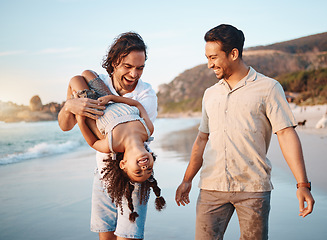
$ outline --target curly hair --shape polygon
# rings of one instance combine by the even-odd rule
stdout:
[[[131,212],[128,219],[132,222],[135,222],[135,219],[139,216],[137,212],[134,211],[133,199],[132,198],[132,193],[135,187],[135,183],[131,182],[127,175],[119,166],[120,161],[123,159],[123,153],[117,153],[115,161],[109,154],[109,158],[105,160],[106,166],[102,169],[101,173],[104,174],[101,180],[103,180],[108,193],[111,197],[114,204],[118,207],[120,207],[121,213],[123,213],[122,200],[124,196],[127,199],[129,208]],[[152,173],[149,179],[142,183],[140,183],[140,189],[138,194],[139,202],[140,204],[144,204],[148,201],[151,187],[156,196],[155,204],[156,210],[160,211],[165,208],[166,201],[161,195],[161,189],[158,187],[156,179],[154,178]],[[156,156],[152,153],[154,159],[155,161]]]
[[[141,36],[138,34],[134,32],[127,32],[119,35],[114,41],[110,47],[107,54],[104,58],[102,63],[102,67],[105,68],[109,75],[111,77],[114,70],[114,66],[116,66],[120,64],[123,58],[127,56],[130,52],[135,51],[139,51],[144,52],[145,56],[145,61],[147,58],[147,52],[146,50],[147,48]]]

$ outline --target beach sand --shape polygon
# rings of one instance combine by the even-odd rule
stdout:
[[[90,149],[76,154],[66,154],[50,158],[33,160],[22,162],[18,164],[12,164],[0,167],[0,240],[47,239],[97,239],[95,235],[89,231],[89,226],[91,199],[92,179],[94,168],[95,168],[94,151]]]
[[[89,231],[92,182],[95,165],[95,153],[91,148],[74,154],[67,154],[45,159],[32,160],[0,167],[0,240],[31,240],[46,239],[51,240],[98,239],[97,234]],[[298,121],[302,121],[301,117],[307,119],[307,126],[297,128],[302,143],[308,174],[313,186],[312,192],[316,201],[314,213],[303,219],[298,216],[298,201],[295,195],[295,181],[283,158],[275,135],[273,137],[268,155],[273,165],[273,173],[272,180],[275,188],[272,193],[270,221],[270,239],[325,239],[327,235],[325,224],[327,212],[327,188],[325,184],[327,180],[326,168],[327,144],[327,133],[326,129],[315,130],[313,126],[320,117],[321,113],[307,108],[305,112],[294,112]],[[194,179],[193,186],[190,196],[191,202],[187,207],[178,207],[174,201],[175,191],[181,181],[189,159],[190,151],[197,132],[196,127],[171,134],[155,135],[155,140],[150,146],[158,156],[155,166],[155,175],[167,203],[167,208],[160,213],[155,210],[153,204],[154,198],[151,194],[145,231],[145,239],[150,240],[173,239],[183,240],[194,239],[195,213],[195,208],[198,191],[198,176]],[[239,239],[239,227],[235,213],[226,231],[225,239]]]
[[[321,129],[316,129],[315,126],[316,124],[322,117],[327,111],[327,105],[323,105],[311,106],[305,108],[293,105],[291,105],[293,113],[295,117],[298,122],[306,120],[305,126],[297,126],[296,130],[299,136],[302,146],[305,161],[308,175],[309,178],[312,182],[312,186],[316,185],[318,187],[323,190],[327,192],[327,188],[326,184],[327,180],[327,175],[325,171],[327,170],[327,128]],[[284,159],[283,158],[277,141],[277,137],[273,135],[271,145],[268,153],[268,157],[271,158],[272,164],[275,164],[279,167],[291,174]]]

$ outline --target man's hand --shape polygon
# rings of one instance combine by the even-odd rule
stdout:
[[[190,203],[189,197],[189,193],[191,189],[192,185],[192,182],[187,182],[183,181],[179,186],[176,191],[175,201],[179,207],[181,205],[186,206],[184,205]]]
[[[69,112],[75,115],[78,115],[90,118],[96,120],[98,117],[103,115],[103,110],[107,107],[99,105],[99,101],[87,98],[74,98],[72,99],[68,99],[65,104],[64,109],[65,107],[65,111]]]
[[[299,216],[305,217],[313,211],[313,207],[315,202],[308,188],[304,187],[299,187],[296,194],[299,201],[299,209],[300,211]],[[305,206],[305,201],[307,204],[306,208]]]

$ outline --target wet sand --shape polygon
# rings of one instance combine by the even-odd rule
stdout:
[[[87,148],[84,152],[62,155],[45,159],[32,160],[0,167],[0,239],[30,240],[47,239],[51,240],[98,239],[97,234],[90,232],[89,228],[93,171],[95,167],[94,151]],[[276,137],[273,137],[268,155],[273,165],[273,173],[272,180],[275,188],[272,195],[270,222],[270,239],[325,239],[327,232],[325,221],[327,213],[327,189],[325,185],[327,181],[326,167],[327,145],[327,135],[323,132],[310,132],[309,127],[298,130],[303,147],[309,177],[313,185],[312,192],[316,201],[314,213],[304,219],[298,217],[298,201],[295,195],[295,181],[281,155]],[[155,175],[167,201],[167,208],[161,212],[157,212],[153,206],[154,197],[151,195],[145,231],[145,239],[151,240],[166,239],[186,240],[194,238],[195,214],[195,208],[198,191],[198,175],[194,180],[191,195],[191,203],[186,207],[178,207],[174,201],[175,191],[181,181],[189,159],[190,151],[197,132],[195,128],[172,133],[163,129],[155,133],[155,140],[150,146],[158,156],[155,166]],[[240,234],[236,214],[234,214],[226,233],[225,239],[238,239]],[[189,121],[187,119],[175,121]]]

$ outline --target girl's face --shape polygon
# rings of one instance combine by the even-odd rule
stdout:
[[[151,175],[153,171],[153,166],[154,160],[152,154],[146,151],[138,155],[134,155],[126,153],[125,151],[124,158],[124,159],[120,161],[120,167],[128,176],[133,182],[143,182],[147,180]]]

